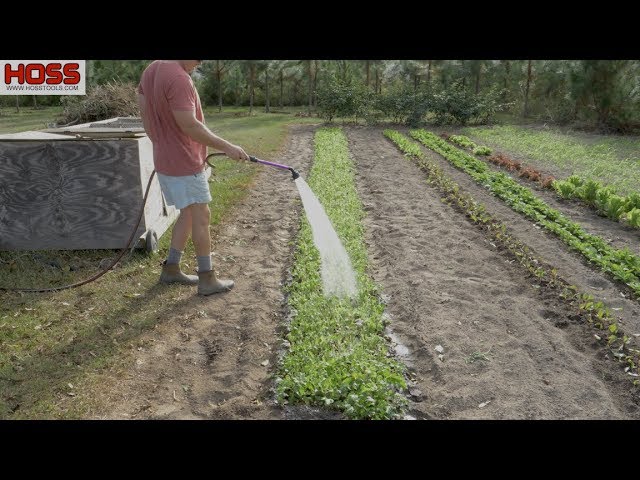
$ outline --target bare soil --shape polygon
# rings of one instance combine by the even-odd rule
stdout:
[[[349,147],[356,166],[357,189],[367,213],[365,225],[372,277],[382,287],[396,356],[410,368],[410,418],[425,419],[640,419],[639,395],[618,363],[606,357],[606,350],[594,339],[592,330],[579,321],[563,300],[536,286],[526,272],[490,243],[489,239],[462,214],[443,202],[437,190],[425,182],[425,174],[384,138],[380,127],[347,127]],[[287,313],[283,288],[292,260],[293,246],[302,210],[295,184],[279,172],[264,168],[250,194],[214,235],[215,267],[222,278],[234,278],[237,286],[229,293],[199,298],[192,287],[176,286],[176,303],[169,317],[161,320],[131,360],[127,371],[114,375],[112,387],[103,391],[105,407],[94,418],[134,419],[313,419],[342,418],[338,413],[302,407],[284,409],[274,402],[272,377]],[[624,307],[625,330],[640,332],[638,302],[621,297],[621,287],[571,253],[563,243],[543,232],[499,201],[433,152],[430,157],[548,263],[557,266],[563,279],[606,298],[610,305]],[[313,158],[313,126],[293,127],[290,140],[279,161],[294,166],[306,178]]]
[[[621,325],[630,333],[640,333],[640,303],[633,299],[633,292],[627,287],[588,262],[582,254],[571,250],[560,238],[542,228],[515,211],[504,202],[494,196],[485,188],[480,186],[467,174],[457,169],[441,156],[430,150],[422,148],[431,160],[445,170],[448,175],[464,189],[472,194],[474,198],[484,204],[494,216],[513,229],[521,240],[535,250],[540,259],[556,267],[562,278],[584,291],[605,302],[612,308],[620,309],[614,312],[622,318]],[[599,236],[616,248],[628,248],[636,254],[640,254],[640,231],[612,221],[599,215],[587,206],[577,201],[565,202],[556,198],[554,193],[546,189],[535,187],[532,183],[511,175],[522,184],[534,189],[536,195],[572,220],[580,224],[587,233]],[[498,166],[488,163],[495,170],[501,170]]]
[[[97,414],[97,418],[122,419],[280,419],[295,415],[278,407],[274,402],[272,373],[281,339],[280,330],[285,323],[286,305],[282,287],[287,277],[293,250],[291,243],[298,229],[301,206],[296,187],[289,173],[265,167],[259,174],[250,193],[212,237],[214,267],[219,277],[235,279],[235,287],[230,292],[203,297],[197,295],[195,288],[176,286],[176,304],[170,318],[164,318],[143,341],[148,347],[137,351],[127,372],[119,373],[116,387],[107,393],[104,411]],[[313,156],[313,128],[303,126],[292,130],[286,150],[279,159],[282,163],[291,165],[305,175],[310,167]]]
[[[523,270],[495,248],[483,233],[452,207],[443,203],[437,190],[426,183],[424,173],[414,164],[403,158],[378,129],[354,127],[348,130],[349,145],[357,166],[357,188],[368,214],[366,221],[367,240],[372,262],[371,273],[388,297],[387,307],[397,351],[412,371],[414,378],[411,414],[416,418],[493,419],[614,419],[639,417],[638,394],[617,363],[605,358],[606,352],[596,341],[589,327],[575,321],[575,315],[560,298],[545,294]],[[620,290],[601,274],[583,263],[560,242],[541,232],[435,153],[431,152],[429,157],[467,191],[487,206],[488,211],[508,225],[513,232],[552,265],[559,264],[565,273],[582,286],[596,285],[622,304]],[[625,306],[633,312],[637,304],[626,301]],[[442,355],[435,349],[442,346]]]

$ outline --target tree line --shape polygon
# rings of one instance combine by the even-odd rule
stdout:
[[[568,124],[622,133],[634,132],[640,128],[640,61],[636,60],[206,60],[193,76],[204,104],[223,110],[225,106],[247,107],[250,113],[257,107],[269,113],[285,107],[302,107],[310,114],[322,113],[323,96],[330,99],[332,90],[361,92],[367,102],[379,102],[393,92],[415,93],[430,96],[432,104],[443,95],[453,97],[463,94],[471,100],[485,101],[489,95],[503,111],[523,118],[559,124]],[[88,60],[87,65],[87,89],[103,84],[136,83],[150,60]],[[0,99],[3,108],[35,108],[42,105],[56,105],[61,102],[58,96],[14,97],[5,96]]]

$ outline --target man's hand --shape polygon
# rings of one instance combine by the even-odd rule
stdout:
[[[250,160],[248,154],[240,147],[236,145],[232,145],[230,149],[225,152],[229,158],[236,160],[243,160],[248,161]]]

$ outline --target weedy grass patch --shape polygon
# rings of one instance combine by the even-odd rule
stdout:
[[[47,128],[49,123],[54,123],[56,118],[62,111],[62,107],[58,106],[52,107],[46,107],[35,110],[30,106],[23,106],[19,113],[15,112],[15,108],[0,108],[0,133],[15,133],[32,130],[39,130]]]
[[[340,128],[324,128],[317,131],[315,137],[315,157],[308,183],[323,206],[350,257],[358,282],[358,295],[354,298],[325,297],[322,288],[320,255],[314,244],[311,229],[307,219],[303,217],[296,249],[291,283],[287,287],[289,305],[292,313],[285,341],[286,351],[280,364],[276,380],[278,401],[283,403],[325,406],[342,411],[350,419],[392,419],[402,415],[407,400],[400,391],[406,388],[403,365],[393,358],[387,341],[384,337],[383,305],[379,298],[378,288],[366,273],[368,262],[362,221],[365,214],[355,188],[353,164],[349,157],[347,139]]]

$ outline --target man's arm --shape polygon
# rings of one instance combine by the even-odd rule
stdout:
[[[172,113],[180,129],[187,135],[195,141],[202,144],[224,152],[231,158],[237,160],[249,160],[249,157],[243,149],[214,134],[206,125],[196,119],[193,111],[179,111],[173,110]]]
[[[139,92],[139,90],[138,89],[137,98],[138,104],[143,126],[147,135],[153,141],[149,135],[150,130],[149,130],[145,113],[145,99],[144,95]]]

